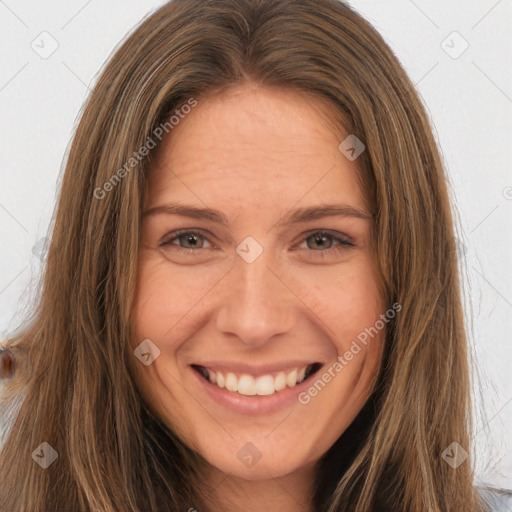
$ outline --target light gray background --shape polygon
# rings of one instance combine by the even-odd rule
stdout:
[[[445,1],[441,0],[354,0],[350,3],[373,23],[394,50],[418,88],[431,115],[448,170],[453,201],[460,217],[459,247],[463,271],[467,321],[474,347],[475,393],[477,432],[475,439],[478,476],[481,481],[512,488],[512,343],[512,273],[511,268],[512,162],[512,0]],[[0,235],[1,245],[0,276],[0,340],[16,329],[32,303],[42,266],[39,254],[53,212],[57,183],[80,108],[104,62],[125,35],[145,16],[164,2],[155,0],[121,1],[79,0],[36,2],[17,0],[0,0],[0,41],[1,55],[0,78]],[[47,55],[57,43],[55,53]]]

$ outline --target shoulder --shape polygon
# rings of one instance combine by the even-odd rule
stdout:
[[[0,380],[0,449],[9,434],[18,414],[24,399],[24,393],[22,392],[14,393],[10,392],[8,385],[3,383]]]
[[[495,512],[512,512],[512,489],[502,489],[489,486],[477,487],[477,491],[484,502],[489,508],[490,511]]]
[[[26,382],[22,377],[21,367],[19,363],[25,358],[21,357],[27,350],[21,346],[19,347],[6,346],[0,345],[0,447],[3,445],[11,430],[25,398],[25,388]]]

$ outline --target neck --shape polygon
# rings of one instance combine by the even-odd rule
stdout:
[[[315,467],[313,465],[306,468],[302,468],[294,473],[284,476],[258,480],[247,480],[230,475],[226,475],[215,468],[210,468],[208,481],[212,490],[208,502],[208,512],[238,512],[242,510],[246,512],[256,512],[276,510],[283,512],[313,512],[313,499],[315,476]]]

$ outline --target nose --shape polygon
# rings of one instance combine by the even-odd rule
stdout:
[[[264,252],[252,263],[248,263],[240,257],[235,258],[234,268],[229,273],[224,284],[222,297],[216,320],[216,328],[224,334],[234,336],[244,343],[255,347],[263,345],[272,340],[277,336],[290,332],[295,325],[297,304],[294,304],[294,295],[286,283],[286,279],[281,276],[282,272],[274,268],[268,253]]]

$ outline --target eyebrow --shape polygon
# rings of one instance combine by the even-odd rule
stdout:
[[[331,216],[351,217],[363,219],[372,219],[371,215],[350,205],[344,204],[323,204],[318,206],[298,208],[285,214],[274,226],[283,226],[305,222]],[[172,203],[153,207],[143,213],[143,218],[155,215],[179,215],[197,219],[209,220],[225,226],[229,225],[227,218],[221,211],[210,208],[200,208],[190,205]]]

